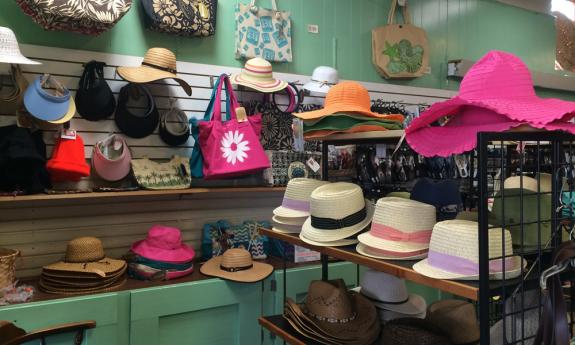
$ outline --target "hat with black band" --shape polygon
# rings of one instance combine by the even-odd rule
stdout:
[[[152,134],[158,125],[159,121],[159,114],[154,100],[148,89],[144,85],[130,83],[123,87],[120,92],[115,117],[115,121],[118,128],[126,135],[133,138],[142,138]],[[130,112],[127,102],[135,92],[140,98],[143,94],[147,99],[146,109],[144,115],[136,115]]]
[[[113,94],[108,84],[104,78],[103,69],[106,63],[92,60],[85,65],[84,71],[80,80],[78,90],[75,97],[76,105],[78,113],[85,119],[91,121],[96,121],[108,118],[113,114],[116,106],[116,102]]]
[[[186,143],[190,136],[190,131],[188,119],[184,111],[174,108],[161,115],[160,120],[159,134],[161,139],[167,144],[171,146],[178,146]]]

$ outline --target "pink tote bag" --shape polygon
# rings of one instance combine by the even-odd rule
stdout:
[[[249,116],[247,121],[238,122],[235,109],[239,106],[228,76],[224,74],[220,78],[213,109],[210,120],[199,122],[199,137],[200,147],[204,158],[203,173],[205,179],[221,179],[249,174],[263,170],[271,166],[260,142],[259,138],[261,130],[261,114]],[[226,109],[230,115],[228,121],[222,121],[221,110],[221,91],[225,84],[226,96],[230,99],[230,109]]]

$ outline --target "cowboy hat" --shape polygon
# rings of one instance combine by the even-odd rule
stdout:
[[[435,224],[432,234],[427,258],[413,265],[413,269],[423,275],[438,279],[479,280],[479,257],[478,236],[479,226],[477,222],[461,220],[447,220]],[[513,256],[512,239],[510,231],[498,228],[488,229],[489,245],[490,271],[489,278],[494,280],[511,279],[521,275],[525,263],[520,256]],[[502,246],[504,246],[505,260],[502,260],[503,254]]]
[[[566,130],[575,134],[575,125],[566,123],[575,116],[575,103],[556,99],[540,99],[535,93],[531,75],[527,67],[518,57],[506,52],[498,51],[491,51],[474,64],[464,77],[458,94],[450,100],[435,103],[412,122],[406,130],[406,140],[414,150],[425,156],[446,156],[471,150],[476,146],[476,133],[481,132],[499,132],[525,124],[538,128],[544,128],[548,130]],[[446,125],[439,127],[428,126],[445,116],[450,117]],[[463,119],[457,119],[464,114]],[[447,136],[451,140],[444,140]]]
[[[285,89],[289,83],[273,78],[272,65],[264,59],[256,57],[246,61],[244,67],[239,74],[233,74],[230,79],[233,84],[241,85],[266,93],[273,93]]]
[[[223,255],[214,257],[202,265],[200,269],[201,273],[207,276],[213,276],[232,281],[250,283],[261,281],[273,273],[273,266],[263,263],[253,261],[251,255],[247,250],[240,248],[233,248],[225,251]]]
[[[19,64],[33,64],[37,65],[42,63],[34,61],[27,58],[21,53],[19,47],[16,37],[14,33],[10,28],[6,27],[0,27],[0,41],[3,44],[0,44],[0,63]]]
[[[392,320],[385,325],[382,332],[380,345],[452,345],[447,336],[439,329],[426,320],[422,319],[409,317]]]
[[[117,70],[118,74],[125,80],[135,83],[148,83],[164,79],[172,79],[179,83],[189,97],[191,96],[192,90],[189,84],[185,81],[177,76],[176,55],[171,51],[164,48],[150,48],[146,53],[140,66],[136,67],[118,67]]]
[[[477,319],[474,305],[468,302],[460,300],[449,299],[435,302],[428,307],[426,318],[427,320],[448,335],[452,343],[456,345],[470,344],[474,344],[478,342],[480,337],[479,324]]]
[[[273,210],[273,214],[276,216],[286,218],[294,218],[307,217],[310,215],[309,210],[310,205],[309,204],[311,193],[318,187],[329,182],[323,181],[306,178],[293,178],[288,182],[281,205]]]

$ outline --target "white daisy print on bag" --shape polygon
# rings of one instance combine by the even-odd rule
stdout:
[[[228,163],[235,165],[237,161],[242,162],[248,157],[247,151],[250,150],[248,141],[243,141],[244,134],[240,133],[236,130],[237,131],[230,131],[225,134],[221,141],[221,150],[223,154],[223,158],[225,158]]]

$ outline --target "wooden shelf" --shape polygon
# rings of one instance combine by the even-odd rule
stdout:
[[[297,234],[286,234],[277,232],[267,229],[260,229],[261,233],[271,238],[275,238],[292,244],[307,248],[338,259],[348,261],[380,271],[420,284],[441,290],[456,295],[473,300],[478,300],[478,294],[479,290],[477,282],[471,282],[444,280],[440,280],[424,276],[412,269],[413,261],[390,261],[375,259],[361,255],[355,251],[355,246],[351,247],[318,247],[307,244],[300,239]]]
[[[363,141],[391,141],[398,140],[404,135],[404,130],[389,130],[387,131],[377,131],[369,132],[351,133],[333,134],[325,137],[309,139],[314,141],[335,142],[333,143],[341,141],[344,142],[353,141],[359,143]]]
[[[10,196],[0,196],[0,203],[9,202],[25,202],[34,201],[57,200],[88,199],[96,199],[126,197],[142,197],[165,196],[172,196],[181,197],[200,194],[211,193],[232,193],[275,192],[284,192],[286,187],[222,187],[220,188],[194,188],[178,190],[170,190],[160,191],[144,190],[121,192],[96,192],[84,193],[62,194],[41,194]]]

